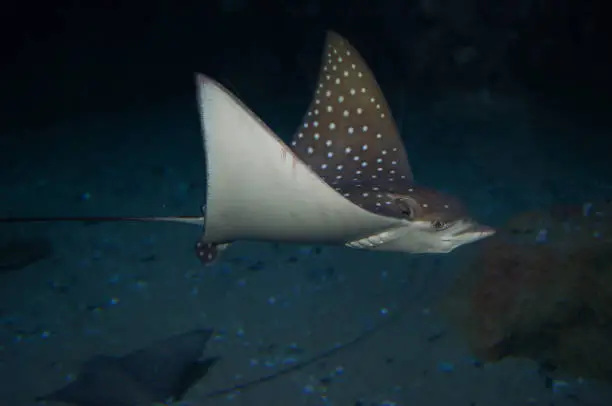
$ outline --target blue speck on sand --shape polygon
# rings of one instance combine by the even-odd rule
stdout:
[[[543,229],[539,231],[536,237],[536,242],[540,243],[544,243],[547,241],[548,231],[549,230]]]
[[[441,362],[439,363],[438,364],[438,369],[443,372],[448,373],[453,372],[455,367],[453,363],[449,362]]]

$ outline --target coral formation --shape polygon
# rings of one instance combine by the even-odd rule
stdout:
[[[491,362],[510,356],[530,358],[542,364],[578,376],[612,380],[612,297],[612,212],[612,203],[609,201],[578,206],[559,206],[544,210],[523,213],[511,219],[495,237],[483,242],[482,250],[459,277],[445,307],[453,320],[460,326],[476,356]]]

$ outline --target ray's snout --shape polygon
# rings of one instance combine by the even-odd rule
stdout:
[[[476,223],[459,234],[465,237],[469,236],[472,241],[475,241],[486,238],[495,234],[496,230],[494,228],[484,225]]]

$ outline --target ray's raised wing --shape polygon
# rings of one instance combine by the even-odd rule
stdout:
[[[414,181],[409,162],[395,122],[387,102],[373,74],[361,56],[347,40],[334,32],[328,32],[323,52],[319,78],[313,99],[301,125],[294,136],[292,147],[296,154],[329,184],[342,193],[356,184],[365,185],[375,185],[383,189],[395,190],[392,185],[398,182],[409,184]]]

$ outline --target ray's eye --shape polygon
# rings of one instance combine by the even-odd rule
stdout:
[[[402,214],[409,218],[412,218],[413,214],[413,212],[411,208],[407,206],[403,207],[401,209]]]
[[[443,230],[447,228],[448,227],[448,223],[445,222],[440,220],[433,220],[431,223],[432,228],[437,231]]]
[[[415,215],[415,212],[409,201],[408,201],[404,199],[399,199],[394,201],[397,206],[397,208],[401,214],[405,216],[409,219],[413,219]]]

